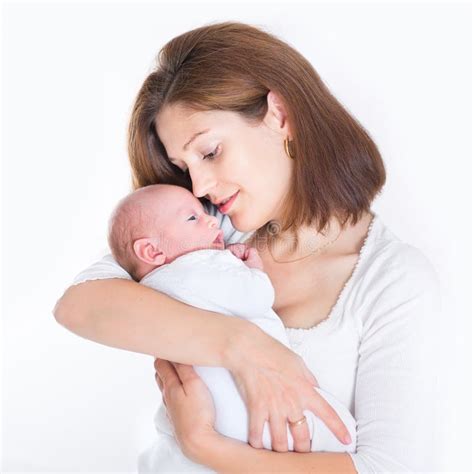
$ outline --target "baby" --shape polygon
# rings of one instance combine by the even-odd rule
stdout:
[[[137,281],[141,280],[149,273],[162,265],[169,264],[179,257],[194,251],[205,249],[225,250],[223,232],[218,226],[217,218],[206,213],[200,201],[191,193],[182,187],[170,185],[153,185],[141,188],[122,199],[115,208],[109,221],[108,241],[112,253],[117,262]],[[263,265],[256,248],[247,248],[242,244],[229,245],[228,249],[239,258],[243,258],[248,267],[263,270]]]
[[[170,185],[151,185],[133,192],[120,201],[109,220],[108,242],[114,258],[137,281],[190,305],[231,316],[245,318],[290,348],[283,323],[273,310],[274,290],[269,277],[264,273],[262,261],[255,248],[248,248],[243,244],[234,244],[226,247],[216,218],[206,213],[201,202],[190,192],[182,187]],[[225,435],[248,443],[248,412],[229,370],[218,367],[202,367],[194,366],[195,370],[207,385],[213,397],[216,413],[215,430]],[[172,428],[166,414],[166,410],[162,404],[154,420],[160,439],[140,457],[140,472],[164,472],[175,471],[210,472],[205,468],[190,461],[182,453],[174,438]],[[337,412],[351,434],[352,443],[348,445],[341,444],[324,423],[309,410],[305,410],[311,441],[311,451],[355,452],[356,422],[345,406],[329,393],[315,387]],[[265,449],[271,449],[271,435],[266,421],[262,441]],[[287,426],[289,451],[293,450],[293,437]]]

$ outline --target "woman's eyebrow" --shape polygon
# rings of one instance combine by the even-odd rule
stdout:
[[[183,151],[187,151],[186,150],[193,140],[199,136],[210,131],[210,129],[209,128],[202,131],[196,133],[192,136],[188,142],[187,141],[183,147]]]

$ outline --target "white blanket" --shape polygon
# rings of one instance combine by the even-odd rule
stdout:
[[[283,322],[272,309],[274,298],[274,289],[268,276],[260,270],[249,268],[228,250],[198,250],[179,257],[170,264],[164,265],[151,272],[142,279],[140,283],[164,293],[187,304],[226,315],[244,318],[252,322],[285,345],[290,348]],[[207,385],[213,397],[216,413],[215,430],[225,435],[248,443],[248,413],[243,400],[229,371],[223,368],[194,366],[195,370]],[[162,403],[155,416],[155,424],[159,438],[139,457],[139,472],[213,472],[206,467],[193,463],[183,455],[173,436],[172,428],[166,414],[166,409]],[[354,452],[356,444],[356,422],[346,407],[329,393],[315,387],[318,392],[330,403],[346,425],[352,438],[352,443],[348,445],[341,444],[319,418],[309,411],[305,410],[311,438],[311,451]],[[266,449],[271,449],[271,436],[267,421],[264,426],[262,442]],[[289,451],[293,451],[293,438],[287,425]]]

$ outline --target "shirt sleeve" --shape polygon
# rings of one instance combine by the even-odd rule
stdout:
[[[355,390],[355,417],[357,421],[357,448],[355,453],[350,454],[358,473],[403,472],[434,471],[433,461],[436,451],[436,440],[434,435],[436,426],[436,398],[438,393],[437,366],[437,353],[439,349],[440,303],[440,285],[436,274],[431,265],[421,252],[410,246],[400,243],[396,252],[379,267],[366,284],[366,290],[361,292],[364,298],[357,318],[361,338]]]
[[[74,277],[72,285],[76,285],[86,281],[101,279],[121,278],[123,279],[132,280],[132,278],[116,261],[111,254],[106,254],[103,258],[87,267]]]

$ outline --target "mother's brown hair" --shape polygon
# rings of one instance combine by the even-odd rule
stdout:
[[[303,224],[315,224],[320,232],[326,226],[331,216],[337,216],[341,223],[356,223],[385,183],[385,170],[378,148],[363,127],[332,95],[310,63],[293,48],[273,35],[246,24],[235,22],[224,22],[196,28],[172,39],[160,51],[154,71],[147,77],[136,98],[129,127],[129,155],[134,189],[156,183],[176,184],[192,190],[191,178],[170,162],[155,129],[155,117],[164,106],[178,103],[198,111],[217,110],[238,112],[250,125],[260,123],[267,111],[267,95],[270,90],[276,93],[284,103],[292,138],[291,147],[295,160],[291,186],[291,195],[287,197],[280,229],[293,231]]]

